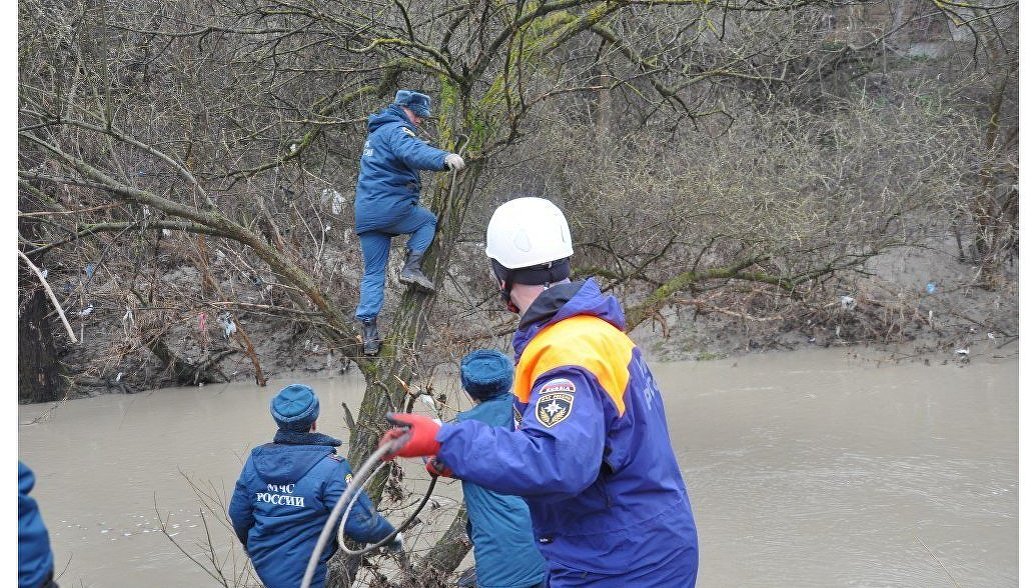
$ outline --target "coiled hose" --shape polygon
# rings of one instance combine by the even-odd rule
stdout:
[[[357,550],[349,550],[345,544],[344,529],[348,518],[364,487],[387,462],[382,461],[382,456],[396,452],[410,437],[409,432],[392,442],[380,447],[367,459],[356,473],[338,500],[322,530],[315,547],[310,556],[302,583],[300,588],[309,588],[321,555],[329,539],[336,520],[345,505],[345,512],[338,524],[337,539],[340,548],[348,555],[361,555],[382,547],[393,541],[398,534],[408,529],[429,500],[439,477],[433,476],[423,498],[413,513],[393,532],[380,541]]]

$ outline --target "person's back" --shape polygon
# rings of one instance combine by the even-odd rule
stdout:
[[[368,118],[368,135],[360,161],[360,169],[357,182],[355,205],[355,232],[359,233],[389,225],[408,214],[420,199],[421,183],[419,170],[442,170],[447,152],[431,147],[416,138],[416,127],[408,120],[400,105],[392,104]]]
[[[19,460],[18,465],[18,526],[18,588],[58,588],[53,579],[54,562],[47,531],[40,513],[36,500],[29,495],[35,483],[35,477],[31,469]]]
[[[279,427],[273,442],[252,449],[236,485],[228,511],[236,533],[247,552],[259,577],[268,588],[296,587],[301,584],[308,561],[331,511],[344,490],[351,470],[347,461],[334,452],[342,441],[315,432],[315,422],[320,404],[309,386],[293,385],[285,388],[271,403],[271,411]],[[373,510],[369,499],[363,494],[347,520],[346,533],[356,541],[371,543],[379,541],[395,531],[393,527]],[[324,586],[327,561],[338,546],[332,540],[325,548],[311,585],[317,588]]]
[[[465,479],[462,484],[468,515],[468,533],[474,547],[478,588],[527,588],[540,585],[545,576],[545,562],[535,543],[528,507],[522,498],[498,493]],[[510,392],[513,370],[510,359],[498,352],[487,350],[476,350],[462,360],[462,381],[467,392],[479,404],[457,415],[457,421],[476,420],[491,426],[513,430],[514,425],[512,396]]]
[[[697,540],[689,498],[670,443],[662,397],[638,348],[620,328],[624,321],[616,299],[602,295],[592,279],[587,282],[557,285],[543,293],[530,310],[522,323],[514,339],[519,360],[515,380],[517,412],[535,416],[519,425],[533,435],[558,433],[561,422],[575,431],[564,434],[568,442],[585,435],[589,440],[595,427],[604,427],[603,459],[597,464],[574,460],[556,462],[557,472],[532,473],[533,477],[555,475],[567,480],[594,479],[589,489],[573,494],[563,491],[526,495],[541,548],[551,564],[552,582],[570,581],[573,586],[614,577],[621,585],[692,586],[697,566]],[[584,413],[585,404],[593,404],[597,408]]]
[[[541,198],[517,198],[497,207],[486,229],[486,252],[503,301],[522,318],[512,341],[518,365],[514,384],[516,428],[513,432],[475,422],[441,424],[417,414],[390,414],[387,420],[397,426],[384,434],[381,443],[393,449],[386,457],[435,456],[441,468],[498,492],[523,496],[528,503],[538,546],[548,562],[551,588],[644,586],[682,588],[695,586],[698,566],[698,540],[689,497],[670,442],[661,395],[639,350],[624,332],[625,321],[616,298],[603,295],[592,278],[583,283],[569,282],[572,241],[565,215],[553,203]]]

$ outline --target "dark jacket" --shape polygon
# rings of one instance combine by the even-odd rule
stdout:
[[[528,507],[522,498],[494,492],[465,479],[462,483],[468,518],[468,533],[474,547],[478,588],[527,588],[544,581],[545,563],[535,543]],[[506,393],[486,400],[469,410],[458,414],[457,421],[478,420],[492,426],[513,430],[514,422],[511,394]]]
[[[693,587],[698,567],[697,535],[689,498],[669,437],[662,396],[638,348],[623,331],[624,318],[616,298],[602,295],[594,280],[579,284],[561,284],[544,291],[526,312],[514,337],[517,364],[514,387],[515,414],[521,419],[515,432],[471,422],[444,425],[436,438],[443,444],[438,456],[458,477],[504,493],[526,497],[539,546],[550,567],[549,586],[612,586]]]
[[[445,170],[444,163],[448,152],[430,146],[416,137],[416,128],[410,123],[401,107],[393,104],[368,118],[368,135],[360,160],[360,170],[357,183],[355,205],[355,232],[359,234],[394,224],[406,216],[410,209],[419,202],[421,187],[420,170]]]
[[[229,508],[229,514],[237,536],[244,546],[260,578],[268,588],[296,588],[301,584],[310,555],[315,548],[322,529],[351,476],[351,469],[347,461],[336,454],[335,449],[341,442],[328,436],[316,433],[295,433],[279,429],[274,442],[253,449],[237,482]],[[370,543],[379,541],[394,531],[392,525],[375,512],[367,495],[362,494],[350,515],[345,530],[349,537],[359,542]],[[324,586],[327,561],[338,547],[333,537],[325,549],[311,584],[315,588]]]
[[[49,542],[48,534],[35,499],[27,496],[35,484],[34,472],[19,460],[18,470],[18,588],[38,588],[46,583],[53,573],[53,556]]]

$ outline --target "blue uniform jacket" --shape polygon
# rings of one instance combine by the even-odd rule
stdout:
[[[48,534],[38,508],[36,500],[28,495],[35,483],[34,473],[19,460],[18,470],[18,588],[39,588],[53,571],[53,556],[49,542]]]
[[[359,234],[397,223],[419,202],[421,187],[420,170],[443,170],[447,152],[430,146],[416,137],[416,128],[411,124],[400,106],[393,104],[368,118],[368,135],[360,160],[360,170],[357,183],[355,205],[355,232]]]
[[[468,517],[468,534],[474,546],[478,588],[527,588],[544,581],[545,563],[535,543],[528,507],[522,498],[500,494],[484,488],[468,479],[462,482]],[[512,431],[514,426],[511,395],[506,393],[486,400],[469,410],[458,414],[458,421],[474,420]]]
[[[262,582],[269,588],[296,588],[301,584],[308,561],[325,523],[352,474],[348,461],[336,454],[334,447],[341,442],[319,433],[297,433],[284,435],[285,431],[279,431],[274,443],[266,444],[253,449],[236,484],[228,511],[235,531],[244,546]],[[351,512],[345,531],[348,536],[360,542],[371,543],[379,541],[394,531],[392,525],[375,512],[368,497],[363,493]],[[324,586],[327,561],[337,548],[337,543],[332,537],[322,556],[311,585],[318,588]]]
[[[615,297],[602,295],[595,281],[555,286],[542,293],[524,315],[514,340],[517,363],[514,391],[514,413],[520,421],[515,432],[470,421],[444,425],[436,437],[442,445],[438,456],[458,477],[493,490],[526,497],[540,549],[548,561],[551,588],[570,586],[612,586],[693,587],[698,567],[697,535],[689,497],[670,443],[662,396],[639,350],[623,332],[624,318]]]

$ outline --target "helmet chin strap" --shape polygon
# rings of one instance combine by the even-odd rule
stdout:
[[[504,301],[506,305],[508,310],[516,314],[520,314],[521,312],[520,308],[511,300],[511,287],[508,283],[508,285],[501,289],[501,296]]]
[[[514,272],[505,267],[494,259],[490,258],[493,275],[497,278],[497,282],[503,282],[499,289],[500,296],[508,310],[516,314],[520,314],[520,310],[511,299],[511,293],[514,283]]]

